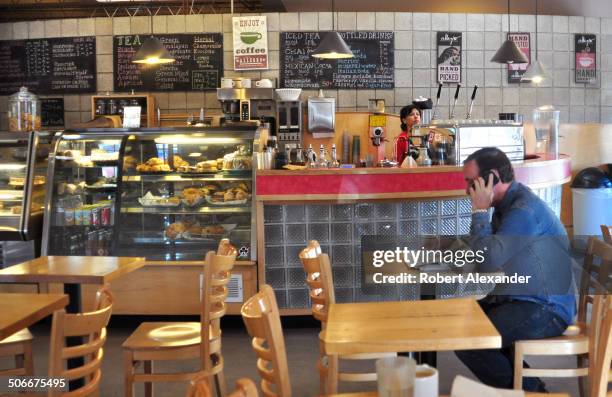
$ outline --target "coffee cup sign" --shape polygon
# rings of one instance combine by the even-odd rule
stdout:
[[[234,70],[245,70],[268,69],[268,54],[267,31],[267,18],[264,16],[249,16],[245,17],[232,17],[233,34]]]

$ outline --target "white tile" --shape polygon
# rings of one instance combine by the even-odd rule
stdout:
[[[96,69],[97,73],[113,73],[113,56],[110,54],[106,55],[100,55],[96,56]]]
[[[411,103],[413,98],[412,93],[412,89],[410,88],[396,88],[395,91],[395,98],[394,103],[395,101],[396,106],[404,106],[407,104]]]
[[[118,17],[112,19],[113,33],[115,35],[129,35],[130,33],[131,26],[130,25],[130,18],[128,17]]]
[[[451,31],[456,31],[463,32],[467,30],[466,21],[466,14],[458,13],[452,13],[449,15],[450,19],[449,27]]]
[[[332,30],[332,13],[330,12],[319,12],[318,15],[318,22],[319,30]]]
[[[222,14],[221,17],[221,27],[223,32],[226,33],[231,33],[233,29],[233,19],[232,21],[233,15],[231,14]],[[209,29],[207,27],[207,23],[206,16],[210,14],[205,14],[205,29]],[[277,29],[276,29],[278,32],[279,25],[277,19]],[[210,16],[216,16],[214,14]]]
[[[569,88],[553,88],[553,96],[554,104],[557,105],[568,105],[569,103]]]
[[[46,20],[45,23],[45,37],[49,38],[50,37],[59,37],[61,34],[61,27],[60,20]],[[108,19],[109,21],[110,23],[110,19]]]
[[[413,65],[412,61],[413,51],[396,50],[395,53],[395,68],[402,69],[410,69]],[[427,62],[429,62],[429,58],[427,58]],[[417,51],[415,51],[416,56]],[[429,64],[426,65],[429,67]]]
[[[163,15],[153,16],[153,33],[166,33],[168,32],[167,27],[167,16]]]
[[[423,30],[430,31],[431,29],[431,14],[429,13],[413,13],[413,30]]]
[[[533,15],[519,15],[519,31],[522,32],[535,32],[535,16]]]
[[[29,30],[28,37],[31,39],[40,38],[44,38],[45,36],[45,29],[44,21],[33,21],[28,23],[28,32]]]
[[[484,70],[482,69],[468,69],[467,72],[467,79],[466,83],[468,87],[474,87],[472,86],[477,85],[482,88],[484,85]],[[470,88],[470,92],[471,92],[471,88]]]
[[[82,111],[91,112],[91,96],[87,95],[81,95],[80,98],[80,110]]]
[[[274,33],[272,34],[268,34],[268,46],[269,50],[279,50],[279,34]]]
[[[354,12],[341,12],[339,13],[338,14],[338,23],[337,25],[339,30],[355,30],[356,28],[356,13]]]
[[[394,14],[391,12],[376,12],[375,15],[376,25],[376,30],[381,30],[392,31],[394,28]]]
[[[556,51],[569,51],[569,35],[567,34],[562,34],[558,33],[553,35],[553,50]]]
[[[396,31],[394,35],[395,39],[395,48],[396,50],[405,49],[412,49],[412,31]]]
[[[194,14],[192,15],[187,15],[185,19],[185,31],[190,32],[199,33],[204,31],[204,16],[199,14]],[[132,27],[134,26],[132,23]]]
[[[492,59],[496,52],[496,50],[488,50],[484,52],[484,67],[487,69],[500,69],[500,64],[489,61]]]
[[[577,88],[574,88],[570,89],[570,105],[574,106],[575,105],[579,105],[581,106],[585,104],[585,89]]]
[[[271,51],[273,50],[269,51],[269,61],[270,69],[279,69],[279,51]]]
[[[566,16],[553,16],[553,32],[556,33],[568,33],[569,29],[569,18]]]
[[[519,90],[519,101],[521,105],[535,106],[536,104],[536,90],[535,88],[527,87],[521,87]]]
[[[413,86],[416,87],[430,87],[431,74],[431,70],[429,69],[414,69],[413,72]]]
[[[501,15],[499,14],[485,14],[484,17],[484,31],[500,32],[501,30]]]
[[[569,107],[567,106],[559,106],[557,107],[560,112],[560,122],[561,124],[565,123],[569,123]]]
[[[223,51],[233,51],[233,37],[232,33],[227,32],[223,32]]]
[[[1,23],[0,26],[0,40],[8,40],[12,39],[13,31],[12,23]],[[0,112],[0,116],[4,113]],[[43,30],[44,28],[44,20],[43,23]],[[44,37],[44,32],[43,35]]]
[[[113,54],[113,36],[97,36],[96,39],[96,52],[98,55],[109,54]]]
[[[394,91],[391,89],[384,90],[378,89],[380,90],[375,90],[375,98],[380,99],[384,99],[385,101],[385,105],[388,106],[394,106],[395,104],[395,98]]]
[[[538,46],[538,50],[541,51],[548,51],[553,49],[553,34],[549,33],[539,33],[537,34]],[[533,44],[535,50],[535,41]]]
[[[395,29],[396,31],[401,30],[412,30],[412,23],[413,19],[412,17],[412,13],[406,12],[396,12],[395,14],[394,12],[395,22]]]
[[[361,107],[367,107],[369,103],[369,99],[371,99],[375,98],[375,90],[356,90],[357,92],[356,106]]]
[[[502,74],[501,69],[485,69],[485,86],[488,87],[500,87],[501,85]]]
[[[413,68],[417,69],[424,69],[429,68],[431,67],[431,63],[430,56],[431,52],[429,51],[420,51],[422,50],[416,51],[417,50],[413,51],[413,57],[412,61],[413,65]]]
[[[499,88],[488,88],[488,87],[484,89],[484,94],[485,104],[490,105],[495,105],[497,106],[502,104],[502,90]]]
[[[449,14],[445,13],[432,13],[431,16],[431,30],[434,31],[445,31],[449,30]]]
[[[591,107],[586,107],[585,110],[585,122],[590,123],[598,123],[601,121],[600,116],[600,109],[598,106],[597,108]]]
[[[264,13],[261,15],[266,16],[266,20],[269,33],[270,32],[274,32],[279,31],[279,14],[277,13]],[[318,20],[318,15],[317,18]]]
[[[483,51],[467,51],[467,60],[466,64],[468,68],[483,68],[483,62],[484,62],[483,58],[484,54]]]
[[[77,20],[78,22],[78,35],[81,36],[95,36],[95,20],[91,18],[81,18]]]
[[[314,31],[318,30],[318,14],[315,12],[299,12],[299,29],[302,31]]]
[[[376,22],[375,18],[372,17],[372,13],[364,12],[358,12],[357,15],[357,30],[375,30],[376,28]]]
[[[481,50],[485,48],[484,41],[484,36],[483,32],[467,32],[466,42],[466,46],[465,48],[469,50]]]
[[[113,90],[113,74],[111,73],[97,73],[97,88],[98,92],[112,92]]]
[[[467,14],[467,31],[472,31],[481,32],[485,30],[484,27],[484,14]]]
[[[407,69],[403,70],[396,68],[395,71],[395,87],[397,88],[408,87],[412,87],[412,69]]]
[[[553,63],[552,67],[554,67],[554,69],[562,69],[569,70],[570,68],[570,60],[572,57],[570,52],[554,52],[553,55]],[[572,66],[573,68],[573,63]]]
[[[17,40],[28,39],[28,22],[17,22],[13,24],[13,39]]]
[[[508,28],[508,14],[504,14],[503,16],[502,14],[502,31],[505,32],[511,31],[514,32],[518,31],[518,15],[514,14],[510,14],[510,28]]]
[[[61,36],[64,37],[73,37],[78,35],[78,26],[77,19],[64,19],[61,23]]]
[[[508,87],[503,89],[502,94],[502,99],[504,108],[505,107],[509,105],[511,106],[515,106],[519,104],[519,89],[514,87]]]
[[[553,23],[552,20],[552,16],[548,15],[538,15],[537,20],[538,18],[537,24],[538,22],[538,32],[552,32],[552,27]]]
[[[298,30],[299,24],[299,13],[284,13],[279,20],[280,24],[280,31],[293,31]]]
[[[186,95],[186,104],[187,108],[192,109],[197,109],[203,107],[205,107],[205,99],[204,92],[187,92]]]
[[[186,109],[186,93],[184,92],[172,92],[170,93],[169,94],[169,108],[172,109]]]
[[[427,31],[413,31],[413,48],[415,49],[428,50],[433,48],[433,45],[431,41],[431,33]]]
[[[585,33],[600,33],[602,19],[597,17],[585,17]],[[580,33],[582,32],[577,32]]]
[[[185,15],[171,15],[167,17],[167,25],[168,33],[184,33],[185,31]]]
[[[569,119],[570,123],[584,123],[585,121],[585,108],[581,106],[571,106],[570,109]]]
[[[603,104],[604,99],[612,105],[612,90],[601,90],[601,96],[599,89],[593,89],[585,88],[585,105],[590,106],[600,106],[600,104]]]
[[[570,17],[569,18],[569,32],[572,33],[584,33],[585,31],[585,17],[572,16]]]
[[[549,105],[553,104],[553,92],[551,88],[537,88],[537,106],[545,105]]]
[[[484,35],[484,48],[487,50],[491,50],[495,51],[501,46],[502,42],[502,37],[500,32],[485,32]]]
[[[132,18],[131,22],[131,26],[130,30],[132,34],[144,34],[151,33],[151,22],[149,16],[140,16]]]

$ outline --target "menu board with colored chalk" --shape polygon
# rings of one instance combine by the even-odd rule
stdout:
[[[328,88],[341,89],[346,88],[369,89],[394,89],[394,32],[386,31],[352,31],[350,32],[339,32],[353,53],[354,58],[335,60],[327,60],[314,58],[310,55],[317,47],[322,39],[322,32],[280,32],[280,81],[281,87],[290,88]]]
[[[86,37],[74,37],[22,40],[16,40],[0,41],[0,94],[4,95],[16,93],[21,86],[26,86],[32,92],[36,94],[66,94],[89,93],[96,91],[96,39],[92,36]]]
[[[64,98],[41,98],[41,126],[49,128],[58,127],[63,127],[65,123],[64,118]]]
[[[114,36],[113,52],[114,74],[114,90],[119,92],[132,90],[139,91],[194,91],[219,88],[223,70],[223,33],[200,33],[198,34],[176,34],[154,35],[166,48],[175,59],[174,63],[158,65],[143,65],[132,63],[132,59],[142,44],[151,35],[130,35]]]

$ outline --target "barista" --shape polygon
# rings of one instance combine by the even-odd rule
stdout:
[[[410,146],[409,138],[412,133],[413,126],[420,123],[421,115],[421,111],[419,107],[413,104],[411,104],[402,108],[400,112],[401,127],[402,131],[395,139],[395,152],[397,163],[401,165],[407,154],[409,154]]]

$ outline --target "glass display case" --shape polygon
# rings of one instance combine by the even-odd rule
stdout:
[[[57,140],[49,175],[53,182],[49,187],[49,221],[45,223],[44,247],[48,255],[98,255],[143,256],[152,261],[200,261],[208,250],[215,250],[221,238],[229,238],[238,249],[240,260],[254,260],[255,207],[252,198],[254,187],[253,147],[258,138],[258,126],[233,126],[218,128],[180,128],[93,130],[65,132]]]
[[[41,235],[45,198],[45,187],[47,168],[47,162],[51,137],[47,132],[0,132],[0,241],[23,241],[39,239]]]

